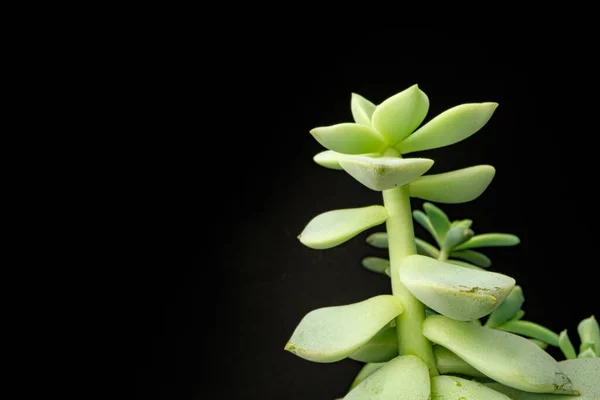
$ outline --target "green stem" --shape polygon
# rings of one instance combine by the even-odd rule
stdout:
[[[439,261],[446,261],[448,258],[448,252],[444,250],[441,250],[439,255],[438,258]]]
[[[401,262],[403,258],[417,253],[414,234],[408,185],[383,191],[384,205],[388,214],[386,225],[388,236],[390,260],[391,266],[392,293],[401,299],[405,311],[397,317],[396,324],[398,337],[399,355],[411,354],[420,357],[428,366],[431,376],[439,375],[437,369],[431,343],[422,334],[422,324],[425,318],[424,305],[410,293],[400,280],[399,271],[402,267]]]

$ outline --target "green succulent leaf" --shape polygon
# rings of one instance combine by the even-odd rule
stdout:
[[[459,357],[456,354],[444,347],[439,345],[434,345],[433,349],[436,360],[437,367],[440,374],[458,374],[481,378],[487,378],[486,376],[474,368]]]
[[[460,227],[451,227],[445,236],[444,242],[441,248],[445,251],[448,252],[456,246],[464,242],[472,237],[474,233],[470,228]]]
[[[440,315],[427,316],[423,324],[423,335],[433,342],[449,349],[469,364],[490,378],[505,385],[529,392],[544,393],[573,393],[573,388],[569,379],[560,369],[557,362],[549,354],[527,339],[514,334],[498,330],[481,327],[469,322],[462,322]]]
[[[398,356],[398,345],[397,332],[395,327],[386,327],[374,336],[371,340],[361,347],[355,352],[348,357],[361,362],[370,363],[377,363],[386,362]]]
[[[366,242],[370,245],[376,248],[388,249],[388,234],[385,232],[376,232],[371,234],[366,238]]]
[[[395,157],[373,157],[358,155],[354,156],[347,156],[339,160],[339,164],[347,173],[365,186],[372,190],[381,191],[405,185],[423,174],[433,166],[433,160],[422,158],[415,158],[403,159]]]
[[[436,247],[425,241],[421,239],[417,238],[415,238],[416,245],[417,251],[418,254],[434,258],[438,259],[440,252]]]
[[[345,242],[367,229],[383,223],[387,218],[387,212],[384,206],[377,205],[364,207],[329,211],[321,214],[313,218],[307,225],[298,237],[301,243],[308,247],[315,249],[325,249],[333,247]]]
[[[504,394],[497,391],[481,383],[454,376],[436,376],[431,379],[431,390],[433,399],[457,399],[461,400],[474,399],[497,400],[512,400]]]
[[[471,201],[477,198],[487,189],[495,174],[495,168],[488,165],[479,165],[450,172],[423,176],[410,183],[409,188],[411,197],[442,203],[462,203]]]
[[[470,228],[472,225],[473,221],[469,219],[466,219],[462,220],[457,220],[452,222],[451,225],[452,227],[457,226],[462,226],[468,228]]]
[[[577,354],[573,345],[569,337],[566,329],[559,334],[558,343],[559,347],[567,359],[577,359]]]
[[[426,364],[418,357],[410,355],[396,357],[371,374],[348,393],[343,400],[429,400],[430,396],[430,385],[429,372]]]
[[[490,314],[485,324],[486,327],[493,328],[501,325],[515,318],[520,310],[524,302],[524,297],[522,289],[519,285],[515,285],[506,299],[499,307]]]
[[[548,347],[548,343],[541,341],[541,340],[529,338],[528,340],[535,344],[542,349],[546,349]]]
[[[377,106],[365,98],[356,93],[352,93],[351,98],[351,111],[355,122],[359,124],[365,125],[371,127],[371,118],[376,107]]]
[[[519,244],[520,242],[519,238],[515,235],[511,234],[497,233],[486,233],[473,236],[472,238],[458,246],[454,248],[455,251],[469,249],[473,248],[488,247],[511,246]]]
[[[491,260],[485,255],[479,252],[471,250],[461,250],[459,251],[453,251],[449,253],[450,257],[455,257],[467,261],[480,267],[487,268],[491,266]]]
[[[350,387],[349,390],[350,391],[359,384],[365,379],[376,371],[382,367],[387,363],[368,363],[363,366],[355,378]]]
[[[440,261],[420,255],[412,255],[403,259],[399,270],[400,280],[413,295],[427,306],[441,314],[460,321],[468,321],[480,318],[490,313],[500,305],[509,294],[515,284],[515,280],[509,276],[489,271],[471,269]]]
[[[342,306],[327,307],[314,310],[305,315],[287,343],[285,349],[304,359],[316,362],[329,363],[341,360],[351,355],[364,345],[394,318],[404,310],[398,297],[390,295],[380,295],[360,302]]]
[[[593,348],[595,355],[600,355],[600,328],[598,323],[593,315],[581,321],[578,325],[578,332],[580,339],[581,343],[580,348],[580,352],[584,351],[588,348]]]
[[[578,358],[593,358],[598,357],[598,356],[590,346],[583,351],[579,353]]]
[[[387,99],[377,106],[372,116],[372,126],[387,139],[388,143],[393,145],[410,135],[421,123],[424,119],[429,109],[429,101],[425,93],[420,90],[416,84],[409,88]]]
[[[413,210],[413,217],[417,223],[418,223],[426,230],[431,234],[438,244],[440,244],[440,240],[436,231],[429,217],[425,213],[420,210]]]
[[[559,345],[559,336],[554,332],[536,323],[530,321],[512,320],[496,327],[497,329],[533,338],[541,340],[553,346],[558,347]]]
[[[522,391],[495,382],[486,384],[487,386],[492,388],[507,395],[514,400],[596,400],[600,399],[600,369],[600,358],[587,358],[583,359],[565,360],[558,363],[561,372],[568,376],[578,395],[575,397],[571,395],[559,394],[551,394],[531,393],[526,391]]]
[[[321,152],[320,152],[313,157],[313,160],[318,164],[329,169],[342,170],[342,168],[339,164],[340,159],[346,155],[329,150],[326,150]]]
[[[438,207],[431,203],[426,202],[423,204],[423,208],[427,214],[435,230],[440,241],[440,247],[442,247],[446,234],[449,230],[451,225],[450,221],[445,213]]]
[[[498,105],[497,103],[489,102],[485,103],[469,103],[456,106],[440,114],[421,127],[397,146],[402,154],[431,149],[447,146],[463,140],[480,130],[489,120]]]
[[[385,274],[385,270],[390,267],[390,260],[383,258],[370,256],[363,258],[362,262],[362,266],[367,269],[373,272],[381,274]]]
[[[378,153],[384,149],[386,145],[385,141],[381,135],[370,127],[364,125],[353,123],[342,123],[334,125],[314,128],[310,132],[317,141],[323,146],[328,149],[340,153],[351,154]]]
[[[484,271],[484,269],[475,265],[471,264],[461,260],[449,259],[445,261],[445,262],[449,263],[463,267],[477,270]]]

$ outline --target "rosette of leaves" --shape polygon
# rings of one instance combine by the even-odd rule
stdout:
[[[315,128],[310,133],[327,149],[313,158],[321,166],[343,170],[369,189],[383,192],[383,204],[326,211],[310,220],[299,236],[300,242],[314,250],[328,249],[346,242],[371,227],[385,223],[389,254],[387,269],[391,278],[392,294],[382,294],[350,304],[325,307],[311,311],[303,317],[286,344],[285,350],[312,362],[330,363],[349,358],[366,363],[343,398],[350,400],[398,399],[427,400],[436,398],[509,399],[502,388],[529,394],[558,394],[596,396],[598,383],[590,382],[591,372],[598,370],[597,358],[578,358],[567,361],[571,363],[583,362],[587,365],[561,365],[530,338],[499,328],[516,319],[517,313],[495,328],[479,323],[481,318],[500,314],[504,304],[512,304],[518,287],[512,277],[480,268],[483,258],[473,256],[472,249],[495,242],[489,236],[482,238],[473,234],[466,219],[455,224],[444,220],[440,209],[426,205],[427,216],[439,248],[437,257],[418,254],[410,206],[410,197],[443,203],[460,203],[476,199],[489,185],[495,173],[493,166],[481,165],[435,175],[425,175],[434,160],[403,157],[409,153],[446,146],[467,138],[485,126],[496,108],[497,103],[471,103],[453,107],[420,126],[428,111],[429,99],[415,84],[377,105],[356,94],[352,94],[351,109],[355,122]],[[584,352],[595,351],[595,339],[587,333]],[[481,381],[464,378],[471,376]]]

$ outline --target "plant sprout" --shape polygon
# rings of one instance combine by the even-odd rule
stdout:
[[[512,277],[488,270],[493,263],[481,248],[519,245],[518,236],[505,233],[475,233],[471,219],[452,220],[436,203],[460,203],[472,201],[483,193],[496,173],[491,165],[479,165],[444,173],[425,175],[435,161],[425,158],[404,158],[409,153],[447,146],[464,140],[484,127],[499,104],[491,102],[462,104],[446,110],[421,126],[429,109],[428,97],[416,84],[376,105],[358,94],[351,95],[351,111],[354,121],[312,129],[311,134],[326,149],[315,156],[313,161],[325,167],[344,171],[370,190],[382,192],[383,205],[327,211],[313,218],[299,235],[300,242],[311,249],[327,249],[342,244],[372,227],[385,224],[385,231],[373,233],[365,239],[372,247],[388,249],[390,258],[367,257],[362,260],[362,267],[391,279],[391,294],[382,294],[357,303],[316,309],[304,316],[285,346],[286,350],[306,360],[322,363],[330,363],[349,358],[365,364],[342,397],[347,400],[406,399],[413,400],[470,399],[600,399],[600,328],[594,316],[582,320],[576,329],[581,344],[576,350],[565,329],[558,334],[539,324],[523,319],[524,292]],[[415,237],[413,219],[432,236],[427,240]],[[549,345],[560,348],[566,359],[559,362],[546,351]],[[423,210],[411,210],[410,197],[424,199]]]

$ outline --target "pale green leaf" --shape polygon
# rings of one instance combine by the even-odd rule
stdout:
[[[494,390],[478,382],[453,376],[436,376],[431,379],[431,390],[433,399],[452,399],[465,400],[470,399],[493,400],[512,400],[504,394]]]
[[[486,268],[491,267],[491,260],[485,255],[479,252],[471,250],[462,250],[458,251],[454,251],[450,252],[450,256],[464,260],[481,267]]]
[[[558,364],[549,354],[527,339],[511,333],[478,326],[472,323],[457,321],[441,315],[433,315],[426,318],[423,324],[422,334],[433,342],[447,348],[485,375],[505,385],[530,392],[545,393],[561,392],[566,393],[572,393],[572,387],[566,375],[560,371]]]
[[[457,220],[452,222],[451,225],[452,227],[457,226],[462,226],[468,228],[470,228],[472,225],[473,221],[469,219],[466,219],[462,220]]]
[[[366,238],[366,242],[370,245],[377,248],[388,248],[388,236],[386,232],[376,232],[371,234]]]
[[[509,332],[541,340],[553,346],[558,347],[559,343],[558,344],[559,337],[556,333],[536,323],[530,321],[512,320],[495,327],[498,329]]]
[[[310,312],[304,317],[296,328],[284,349],[305,359],[316,362],[330,363],[338,361],[347,357],[364,345],[394,318],[404,310],[398,297],[390,295],[380,295],[360,302],[348,305],[321,308]]]
[[[510,320],[512,321],[516,321],[522,319],[525,314],[526,313],[522,310],[519,310],[513,319]]]
[[[535,344],[542,349],[546,349],[548,347],[548,343],[541,341],[541,340],[529,338],[528,340]]]
[[[460,266],[471,269],[479,270],[483,271],[484,269],[475,265],[471,264],[461,260],[449,259],[445,261],[445,262]]]
[[[439,239],[440,248],[442,247],[446,234],[449,230],[451,225],[450,221],[445,213],[438,207],[431,203],[426,202],[423,204],[423,208],[427,214],[436,232]]]
[[[414,210],[413,213],[413,218],[426,230],[431,234],[438,244],[439,245],[440,244],[440,240],[429,218],[425,213],[420,210]]]
[[[409,188],[411,197],[442,203],[462,203],[472,201],[481,195],[486,189],[492,180],[495,174],[494,167],[487,165],[480,165],[449,172],[423,176],[410,183]]]
[[[349,391],[351,390],[359,384],[365,379],[376,371],[382,367],[387,363],[366,363],[361,369],[350,386]]]
[[[415,237],[415,241],[418,254],[438,259],[440,252],[436,247],[425,241]]]
[[[370,256],[363,258],[362,262],[362,266],[370,271],[375,272],[381,274],[385,274],[385,270],[390,267],[390,260],[383,258]]]
[[[577,359],[577,354],[573,345],[569,337],[566,329],[559,334],[559,338],[558,343],[561,350],[567,359]]]
[[[519,238],[515,235],[511,234],[497,233],[486,233],[473,236],[472,238],[458,246],[453,250],[461,250],[475,248],[486,247],[507,246],[511,246],[519,244],[520,242]]]
[[[600,355],[600,328],[598,323],[593,315],[581,321],[578,325],[578,332],[580,339],[581,343],[580,348],[580,352],[585,351],[586,348],[591,347],[594,351],[595,354]]]
[[[374,336],[371,340],[361,347],[355,352],[348,357],[361,362],[370,363],[375,363],[386,362],[398,356],[398,344],[396,328],[394,327],[386,327]]]
[[[328,211],[313,218],[307,225],[298,237],[301,242],[308,247],[315,249],[325,249],[333,247],[345,242],[363,231],[372,227],[383,223],[387,218],[387,211],[383,206],[377,205],[365,207]]]
[[[364,125],[353,123],[341,123],[334,125],[314,128],[310,132],[317,141],[323,146],[328,149],[340,153],[351,154],[378,153],[384,149],[386,144],[382,136],[370,127]]]
[[[600,358],[586,358],[584,359],[565,360],[558,363],[560,370],[569,377],[578,396],[559,394],[553,394],[531,393],[525,391],[521,391],[498,383],[491,383],[485,384],[488,386],[507,395],[514,400],[600,400],[600,374]]]
[[[372,126],[387,139],[389,144],[394,145],[411,134],[421,123],[424,119],[429,109],[429,101],[425,93],[420,90],[416,84],[409,88],[387,99],[377,106],[372,116]]]
[[[485,125],[491,117],[498,104],[491,102],[485,103],[469,103],[456,106],[438,115],[416,131],[397,146],[402,154],[431,149],[447,146],[463,140],[475,133]]]
[[[358,181],[370,189],[377,191],[381,191],[402,186],[417,178],[430,169],[433,164],[433,160],[422,158],[415,158],[403,159],[395,157],[373,157],[357,155],[355,156],[347,156],[339,161],[342,168],[350,175]]]
[[[460,374],[473,377],[486,378],[486,376],[474,368],[448,349],[439,345],[434,345],[433,349],[436,360],[437,367],[440,374]]]
[[[430,385],[429,372],[426,364],[418,357],[411,355],[399,356],[390,361],[366,378],[348,393],[343,400],[429,400],[430,394]]]
[[[593,358],[598,357],[598,356],[590,346],[583,351],[579,353],[578,358]]]
[[[314,155],[313,159],[316,163],[324,167],[337,170],[342,170],[342,168],[339,164],[339,159],[345,156],[344,154],[338,153],[331,150],[326,150]]]
[[[351,111],[355,122],[362,125],[371,126],[371,118],[374,111],[377,106],[365,98],[356,93],[352,93],[351,98]]]
[[[503,303],[495,310],[489,316],[485,324],[486,327],[493,328],[503,324],[514,318],[520,310],[525,300],[521,286],[516,285]]]
[[[440,261],[420,255],[411,255],[402,260],[399,270],[400,280],[415,297],[432,309],[441,314],[457,320],[466,321],[480,318],[488,314],[498,307],[508,295],[515,284],[515,280],[509,276],[489,271],[471,269]]]
[[[475,234],[470,228],[459,226],[457,227],[451,227],[446,234],[443,243],[442,248],[445,252],[449,252],[453,248],[469,239]]]

